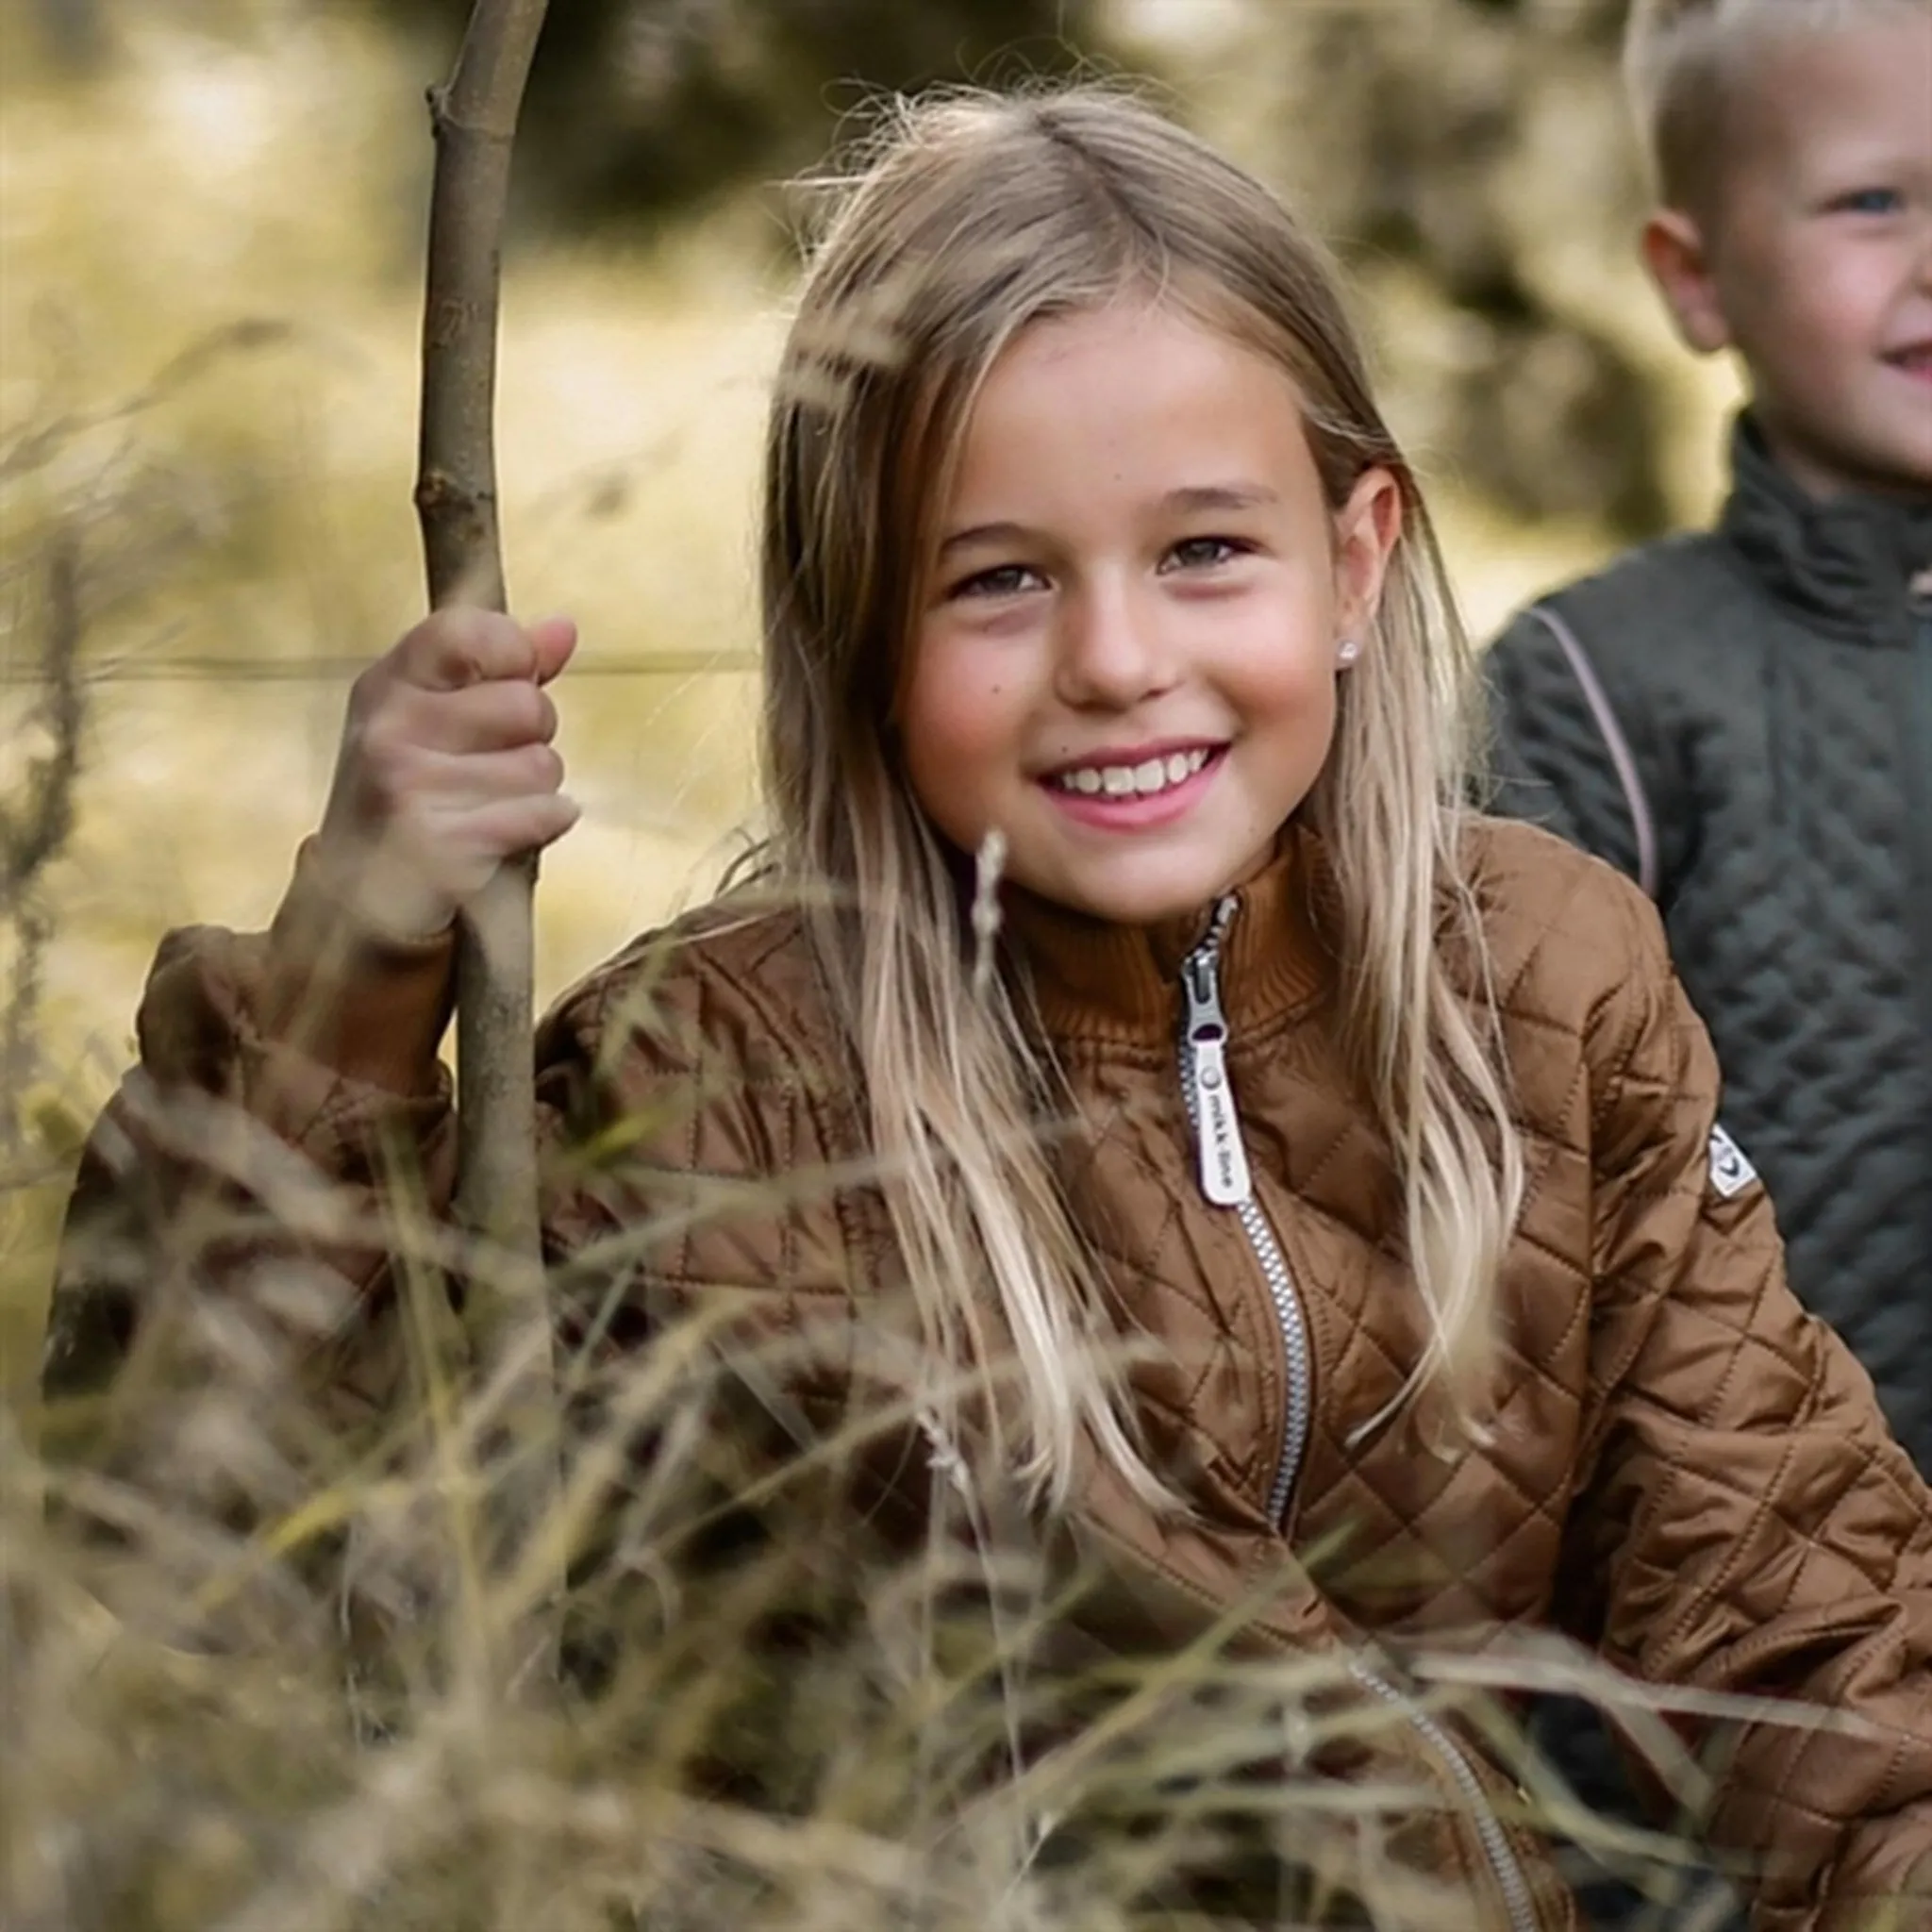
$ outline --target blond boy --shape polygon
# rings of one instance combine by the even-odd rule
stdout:
[[[1627,60],[1660,194],[1643,233],[1644,258],[1686,342],[1702,353],[1737,352],[1751,397],[1733,436],[1733,491],[1714,529],[1649,545],[1520,614],[1491,653],[1505,809],[1545,821],[1638,877],[1663,908],[1678,969],[1715,1038],[1726,1080],[1726,1125],[1772,1189],[1798,1289],[1862,1354],[1902,1440],[1932,1470],[1932,3],[1917,0],[1637,0]]]
[[[1644,260],[1689,347],[1738,355],[1750,400],[1732,435],[1732,492],[1714,528],[1648,545],[1519,614],[1491,654],[1502,809],[1547,824],[1639,878],[1664,913],[1678,971],[1714,1036],[1725,1080],[1725,1124],[1773,1192],[1797,1291],[1842,1332],[1873,1374],[1896,1432],[1932,1471],[1932,0],[1636,0],[1626,65],[1658,195],[1641,237]]]

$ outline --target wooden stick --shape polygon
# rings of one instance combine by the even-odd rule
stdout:
[[[475,1244],[464,1315],[479,1376],[509,1380],[509,1466],[500,1497],[498,1564],[512,1562],[547,1513],[558,1491],[558,1416],[540,1238],[534,1109],[532,920],[533,854],[506,867],[462,914],[458,961],[458,1163],[457,1214]],[[493,422],[501,242],[517,119],[546,0],[476,0],[450,81],[428,96],[436,149],[427,250],[419,469],[415,493],[431,604],[507,608],[497,516]],[[534,1683],[550,1677],[556,1643],[547,1617],[527,1636],[518,1632],[505,1665],[513,1682]]]

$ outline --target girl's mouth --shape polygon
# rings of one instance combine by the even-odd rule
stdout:
[[[1208,786],[1226,756],[1227,745],[1194,745],[1186,749],[1148,755],[1131,761],[1106,759],[1064,767],[1044,776],[1040,782],[1057,806],[1081,823],[1116,830],[1139,829],[1166,823],[1186,811]]]
[[[1115,798],[1154,796],[1180,785],[1197,774],[1214,754],[1210,747],[1201,746],[1149,758],[1135,763],[1093,763],[1066,768],[1052,774],[1046,782],[1055,789],[1080,795]]]

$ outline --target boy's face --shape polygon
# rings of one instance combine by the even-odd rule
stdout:
[[[1668,213],[1653,224],[1649,256],[1688,339],[1700,349],[1736,347],[1750,371],[1755,410],[1775,455],[1803,486],[1823,496],[1852,488],[1910,493],[1932,490],[1932,18],[1915,8],[1895,18],[1881,15],[1834,32],[1778,38],[1751,52],[1731,104],[1724,167],[1703,221]],[[1677,260],[1659,259],[1659,225],[1679,223]]]

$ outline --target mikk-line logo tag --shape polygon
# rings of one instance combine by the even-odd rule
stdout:
[[[1758,1182],[1759,1175],[1739,1145],[1721,1124],[1715,1124],[1711,1131],[1708,1149],[1710,1184],[1716,1193],[1725,1200],[1734,1197]]]

